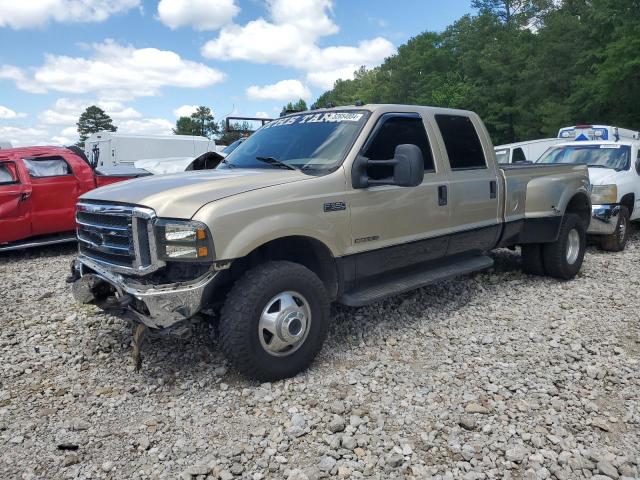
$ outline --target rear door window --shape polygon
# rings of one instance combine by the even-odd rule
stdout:
[[[70,168],[66,161],[61,157],[42,157],[40,158],[36,158],[24,159],[24,162],[29,174],[33,178],[45,178],[50,177],[63,176],[71,174]]]
[[[15,163],[11,162],[7,162],[3,163],[0,163],[0,185],[4,185],[15,184],[19,183]]]
[[[486,161],[480,140],[473,124],[470,118],[465,116],[440,114],[435,116],[436,122],[440,130],[444,141],[450,164],[451,170],[479,169],[486,168]]]

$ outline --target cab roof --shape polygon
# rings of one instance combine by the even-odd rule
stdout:
[[[337,106],[326,108],[318,108],[313,110],[309,110],[291,113],[285,116],[291,116],[302,115],[340,111],[368,111],[373,113],[378,112],[382,113],[395,112],[428,112],[432,114],[453,114],[469,116],[476,115],[474,112],[466,110],[445,108],[429,106],[398,104],[364,104],[360,106],[356,105]]]
[[[51,155],[62,154],[67,154],[71,152],[67,147],[57,146],[32,146],[28,147],[19,147],[8,149],[4,149],[0,150],[0,158],[11,158],[31,156]]]

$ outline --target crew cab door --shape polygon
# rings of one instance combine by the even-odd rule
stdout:
[[[14,161],[8,161],[0,160],[0,243],[12,242],[24,239],[31,235],[30,211],[30,201],[31,189],[23,175],[21,175],[18,169],[18,164]]]
[[[464,115],[436,114],[434,118],[439,131],[439,139],[443,157],[448,159],[450,188],[449,196],[450,210],[450,227],[451,235],[446,255],[451,255],[468,251],[485,251],[494,247],[500,228],[499,192],[498,171],[494,162],[488,163],[479,133],[482,129],[480,125],[475,125],[472,118]]]
[[[66,160],[61,156],[44,156],[23,159],[24,163],[29,175],[32,187],[31,202],[31,222],[33,235],[41,235],[75,230],[75,204],[80,193],[79,182]]]
[[[425,170],[423,183],[416,187],[403,187],[390,185],[376,186],[353,190],[350,201],[352,232],[352,248],[355,252],[357,277],[361,278],[370,276],[441,257],[445,254],[448,240],[445,235],[448,225],[449,209],[446,200],[440,197],[447,187],[446,175],[435,161],[425,123],[418,113],[388,113],[381,116],[362,149],[361,154],[372,160],[393,159],[396,146],[403,144],[413,144],[418,146],[422,152]],[[370,179],[380,179],[392,176],[392,170],[387,166],[371,166],[367,172]]]

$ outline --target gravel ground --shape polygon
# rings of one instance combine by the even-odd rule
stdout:
[[[507,250],[497,252],[495,270],[429,287],[373,306],[358,309],[336,308],[335,320],[322,353],[309,371],[287,381],[261,385],[248,381],[229,368],[215,344],[200,337],[189,340],[152,339],[143,346],[143,371],[134,373],[129,350],[130,331],[125,322],[90,307],[75,305],[64,281],[75,247],[65,246],[0,256],[0,479],[69,478],[208,478],[366,478],[510,479],[640,478],[640,397],[638,295],[640,284],[640,234],[635,231],[625,253],[613,254],[590,248],[579,278],[569,283],[523,275],[519,270],[519,255]]]

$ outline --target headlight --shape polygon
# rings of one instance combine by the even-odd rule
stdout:
[[[155,224],[158,247],[158,257],[166,261],[212,261],[214,256],[213,245],[210,233],[205,225],[197,221],[164,220],[160,219]]]
[[[612,204],[617,202],[617,186],[614,184],[610,184],[608,185],[592,185],[591,190],[591,195],[592,203],[597,205],[602,204]]]

